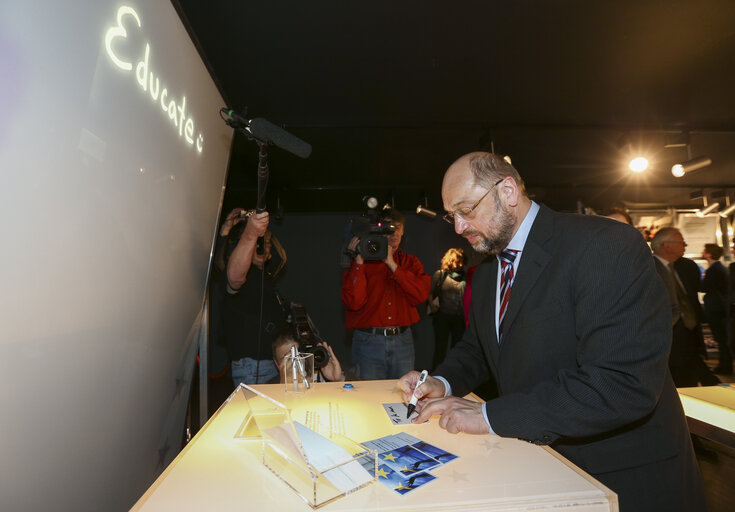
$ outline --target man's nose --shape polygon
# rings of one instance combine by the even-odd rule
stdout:
[[[456,233],[461,235],[469,226],[469,223],[459,215],[454,215],[454,228]]]

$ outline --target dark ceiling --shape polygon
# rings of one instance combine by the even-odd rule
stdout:
[[[312,156],[305,161],[276,148],[270,151],[269,209],[277,200],[286,211],[359,211],[361,196],[372,193],[406,211],[427,200],[430,208],[441,209],[440,189],[443,172],[456,157],[473,150],[491,150],[510,155],[535,198],[557,209],[576,210],[578,202],[599,209],[619,202],[634,207],[661,205],[698,208],[703,200],[689,198],[698,191],[716,195],[723,190],[735,200],[735,0],[573,0],[556,2],[520,0],[453,1],[314,0],[228,1],[175,0],[231,108],[274,122],[313,146]],[[255,203],[257,145],[238,134],[234,143],[225,207]],[[710,167],[676,180],[670,173],[671,164],[685,159],[707,154],[714,161]],[[652,167],[640,176],[626,170],[629,148],[647,153]],[[689,147],[664,148],[667,142],[688,133]],[[620,149],[620,141],[626,137],[632,144]]]

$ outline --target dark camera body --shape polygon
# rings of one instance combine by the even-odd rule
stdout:
[[[348,227],[345,246],[340,263],[343,268],[350,268],[350,259],[360,255],[364,261],[380,261],[385,260],[388,255],[388,240],[387,235],[392,234],[395,230],[395,226],[389,221],[378,219],[376,214],[358,218],[351,221]],[[353,237],[357,237],[361,240],[354,251],[347,250],[347,245]]]
[[[315,371],[320,369],[326,365],[329,361],[330,356],[328,351],[322,346],[317,346],[317,341],[312,328],[311,322],[306,311],[305,307],[298,303],[290,302],[288,307],[287,316],[287,322],[293,327],[294,337],[298,344],[298,349],[300,353],[310,353],[314,354],[314,367]]]

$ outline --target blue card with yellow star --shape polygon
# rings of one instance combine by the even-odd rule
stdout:
[[[422,452],[430,456],[441,463],[445,464],[450,461],[458,458],[458,456],[428,443],[421,441],[413,444],[412,446]]]
[[[380,464],[377,473],[378,480],[385,486],[397,493],[403,495],[408,493],[428,483],[436,478],[428,472],[422,471],[407,477],[396,471],[384,464]]]
[[[409,476],[422,471],[427,471],[442,464],[432,457],[410,446],[402,446],[391,450],[378,454],[379,463],[386,465],[405,476]]]

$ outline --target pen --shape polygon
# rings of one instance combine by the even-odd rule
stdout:
[[[417,383],[412,394],[410,401],[407,407],[407,419],[412,414],[415,408],[418,399],[415,394],[416,390],[421,385],[425,382],[428,375],[428,370],[423,370],[420,375]]]

